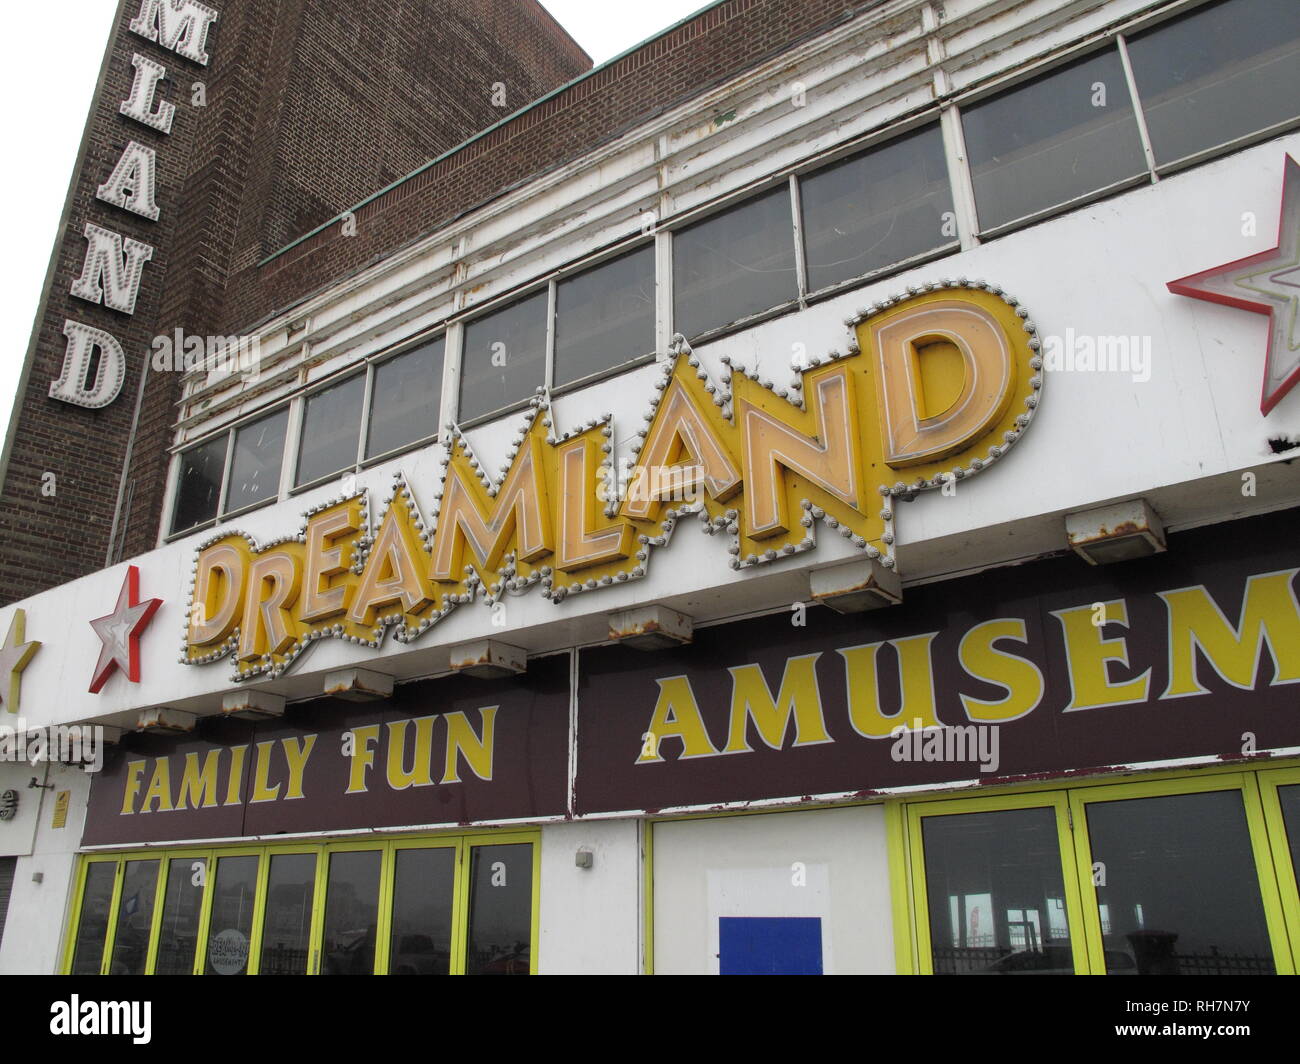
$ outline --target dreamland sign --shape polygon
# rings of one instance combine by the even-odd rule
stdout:
[[[230,530],[206,542],[197,554],[183,661],[196,665],[234,656],[237,678],[279,675],[314,640],[334,637],[377,648],[390,628],[398,641],[413,641],[459,606],[481,599],[491,605],[536,586],[552,601],[645,577],[653,550],[667,545],[677,523],[694,516],[707,534],[727,537],[731,567],[742,570],[815,548],[818,523],[839,534],[884,568],[895,567],[893,498],[929,489],[946,489],[997,461],[1031,424],[1042,384],[1036,327],[1015,299],[995,286],[962,280],[935,283],[867,308],[850,321],[849,351],[811,359],[785,390],[728,364],[716,381],[691,354],[680,353],[655,384],[625,490],[615,489],[614,429],[609,414],[560,435],[545,394],[535,398],[499,481],[490,480],[460,431],[450,428],[443,471],[427,520],[400,474],[372,533],[366,494],[337,499],[309,514],[304,529],[267,545]]]

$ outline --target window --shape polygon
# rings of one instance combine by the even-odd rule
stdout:
[[[533,395],[537,387],[545,385],[548,290],[543,290],[467,324],[464,330],[458,417],[464,422],[524,401]]]
[[[555,324],[554,385],[559,387],[655,352],[654,246],[649,245],[558,282],[556,293]]]
[[[1286,850],[1287,787],[1300,773],[1210,773],[1191,779],[1088,786],[1029,794],[909,803],[905,806],[919,971],[943,974],[1269,974],[1295,970],[1283,908],[1296,906],[1290,868],[1275,869],[1273,856]]]
[[[369,459],[397,451],[420,440],[436,436],[439,429],[441,389],[445,344],[443,336],[374,366],[365,457]]]
[[[937,123],[873,148],[800,179],[800,193],[808,288],[814,292],[955,243],[952,198],[940,128]]]
[[[1129,38],[1127,46],[1157,165],[1173,162],[1300,116],[1300,5],[1293,0],[1231,0],[1196,10]]]
[[[207,523],[217,516],[228,441],[225,433],[211,440],[182,452],[171,532],[176,533]]]
[[[798,298],[792,216],[788,186],[783,186],[673,233],[674,329],[690,339]]]
[[[535,970],[538,833],[513,831],[485,834],[396,838],[383,842],[290,843],[206,851],[182,850],[84,857],[63,970],[73,974],[471,974],[527,974]]]
[[[232,513],[277,497],[288,421],[288,408],[283,408],[270,416],[236,429],[230,477],[223,513]]]
[[[295,484],[300,487],[318,481],[357,464],[359,436],[364,406],[365,374],[357,374],[341,382],[310,395],[305,402]]]
[[[1088,56],[963,109],[962,121],[981,230],[992,230],[1110,187],[1146,173],[1146,160],[1118,49],[1113,48]]]

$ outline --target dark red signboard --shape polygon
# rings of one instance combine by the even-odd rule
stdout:
[[[378,704],[325,699],[289,707],[283,720],[254,723],[231,720],[203,721],[200,738],[178,742],[134,735],[93,780],[83,845],[104,845],[334,831],[373,827],[447,825],[564,815],[567,799],[569,656],[560,655],[532,660],[522,680],[487,680],[453,677],[396,686],[392,698]]]
[[[585,814],[862,792],[956,781],[990,782],[1200,756],[1235,759],[1300,743],[1300,617],[1294,592],[1300,550],[1295,511],[1175,535],[1161,556],[1094,568],[1072,555],[907,590],[899,607],[847,616],[815,606],[696,631],[692,646],[651,653],[610,645],[581,651],[575,812]],[[950,727],[975,724],[960,696],[998,703],[1008,689],[978,678],[963,667],[963,640],[974,628],[996,620],[1023,621],[1024,639],[997,639],[992,646],[1039,671],[1042,698],[1018,719],[956,737],[940,728],[929,753],[967,757],[926,760],[921,734],[868,738],[855,728],[848,695],[875,696],[880,714],[898,714],[902,702],[898,642],[912,637],[912,661],[929,659],[937,724]],[[809,714],[798,746],[793,716],[772,748],[737,700],[737,675],[756,665],[776,706],[784,675],[813,674],[824,737]],[[1096,687],[1101,654],[1112,704],[1070,709],[1075,685]],[[863,673],[867,652],[845,650],[883,642],[874,657],[877,683]],[[1055,612],[1079,609],[1071,645]],[[681,720],[698,722],[691,757]],[[1032,669],[1011,662],[1011,668],[1032,688]],[[1189,673],[1203,691],[1185,692]],[[816,654],[811,668],[790,661]],[[741,692],[755,692],[752,669]]]

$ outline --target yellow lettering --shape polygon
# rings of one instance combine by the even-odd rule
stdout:
[[[427,786],[432,784],[432,738],[435,715],[412,720],[401,720],[388,723],[387,782],[392,790],[402,790],[414,786]],[[415,724],[415,738],[411,767],[409,771],[404,766],[406,744],[405,736],[408,724]]]
[[[658,698],[637,763],[655,762],[664,760],[659,752],[660,742],[665,738],[674,737],[680,739],[683,747],[679,759],[714,756],[719,753],[710,739],[688,677],[674,676],[655,680],[660,689]]]
[[[1252,576],[1247,580],[1238,627],[1234,628],[1202,585],[1158,593],[1168,607],[1170,671],[1168,684],[1162,699],[1209,693],[1198,681],[1196,670],[1198,648],[1218,675],[1234,687],[1250,690],[1256,686],[1264,645],[1268,646],[1274,666],[1273,685],[1300,682],[1300,609],[1292,582],[1300,568]]]
[[[771,749],[781,749],[792,717],[795,722],[794,747],[832,742],[826,731],[815,669],[819,653],[790,658],[784,668],[778,695],[774,699],[758,665],[753,664],[729,668],[733,686],[728,740],[725,753],[751,752],[747,736],[748,724],[752,720],[762,741]]]
[[[374,752],[371,746],[377,741],[380,730],[379,725],[366,725],[352,729],[354,746],[350,761],[349,783],[346,794],[367,792],[366,772],[373,766]]]
[[[931,650],[932,642],[937,632],[888,641],[898,654],[902,695],[900,712],[886,716],[881,708],[877,659],[882,642],[837,650],[844,659],[851,725],[858,734],[867,738],[887,738],[899,726],[921,730],[939,727],[935,705]]]
[[[1094,623],[1094,605],[1089,605],[1053,612],[1063,628],[1072,696],[1066,711],[1070,711],[1143,702],[1147,700],[1150,680],[1150,668],[1127,682],[1111,683],[1108,662],[1114,660],[1127,667],[1129,661],[1123,637],[1102,638],[1103,625]],[[1126,600],[1118,599],[1102,603],[1106,622],[1128,626]]]
[[[303,798],[303,778],[306,765],[317,737],[314,733],[303,737],[300,745],[296,738],[285,738],[281,740],[288,768],[288,777],[285,800]]]
[[[459,757],[463,756],[468,767],[482,780],[492,780],[494,738],[494,722],[498,707],[493,706],[479,709],[482,727],[482,736],[476,735],[465,714],[461,712],[452,712],[443,715],[447,725],[447,737],[444,773],[441,784],[461,782],[458,772]]]
[[[218,774],[221,750],[211,750],[204,756],[202,771],[199,767],[200,762],[198,753],[190,752],[185,755],[185,763],[176,803],[176,809],[186,809],[212,808],[217,806]]]
[[[998,649],[995,643],[1002,639],[1010,639],[1025,643],[1028,639],[1024,620],[1019,618],[989,620],[970,629],[961,640],[958,655],[962,666],[969,675],[1006,689],[1008,697],[998,700],[983,700],[964,694],[960,695],[968,720],[987,723],[1005,723],[1021,718],[1034,710],[1042,700],[1045,687],[1043,675],[1035,664],[1021,657]]]

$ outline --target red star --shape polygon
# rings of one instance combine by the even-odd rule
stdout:
[[[130,682],[139,682],[140,674],[139,638],[164,600],[158,599],[139,601],[139,568],[133,565],[128,568],[113,614],[89,621],[102,643],[89,691],[99,693],[115,669],[121,668]]]
[[[1284,177],[1278,241],[1276,248],[1167,283],[1171,292],[1267,315],[1271,323],[1261,399],[1261,413],[1267,415],[1300,380],[1300,164],[1287,155]]]

